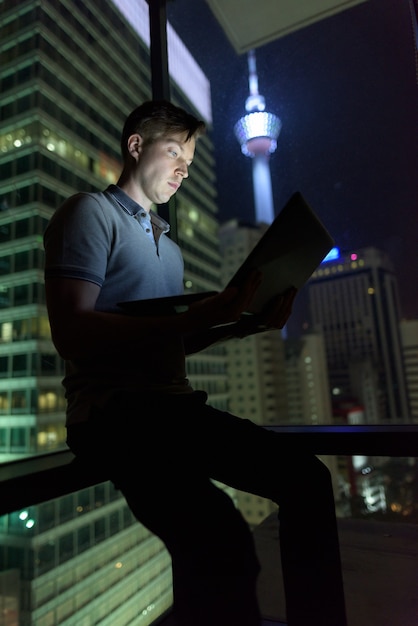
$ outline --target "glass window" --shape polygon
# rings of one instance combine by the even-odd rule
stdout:
[[[86,525],[77,531],[77,549],[79,554],[83,552],[91,547],[91,539],[90,526]]]
[[[18,376],[27,375],[28,371],[28,355],[24,354],[17,354],[12,357],[12,369],[13,375]]]
[[[15,225],[15,232],[16,238],[20,238],[28,236],[30,232],[30,227],[31,219],[26,219],[17,221]]]
[[[6,275],[10,273],[11,269],[10,255],[7,256],[4,256],[0,257],[0,275]]]
[[[104,540],[106,536],[106,526],[105,519],[103,518],[99,518],[101,519],[95,521],[94,526],[94,539],[96,543],[98,543]]]
[[[4,450],[7,446],[8,448],[8,436],[9,430],[5,428],[0,428],[0,448]]]
[[[71,532],[59,538],[59,562],[62,563],[66,562],[74,556],[74,536],[72,532]]]
[[[24,547],[18,547],[8,546],[8,569],[15,569],[13,568],[19,569],[24,561]]]
[[[110,519],[109,522],[110,526],[109,530],[111,535],[118,533],[121,529],[120,518],[119,510],[110,515]]]
[[[11,224],[1,224],[0,227],[0,243],[6,241],[10,240]],[[0,198],[0,206],[3,206],[5,210],[6,209],[8,205],[7,197],[5,196],[4,196]],[[1,269],[1,263],[2,259],[0,259],[0,271]]]
[[[4,378],[9,376],[8,368],[9,358],[8,356],[0,356],[0,378]],[[3,403],[3,407],[1,405],[2,403],[0,402],[0,409],[2,408],[7,408],[7,404]]]
[[[30,292],[30,288],[28,284],[24,285],[19,285],[14,288],[14,302],[15,306],[23,305],[27,304],[31,304]]]
[[[75,514],[74,495],[70,494],[59,499],[59,523],[61,524],[73,518]]]
[[[56,500],[51,502],[43,503],[39,506],[39,531],[44,532],[49,529],[54,527],[56,524]]]
[[[27,395],[26,390],[13,390],[11,393],[11,403],[13,411],[16,412],[20,410],[26,410],[28,406]]]
[[[50,570],[54,568],[57,564],[55,554],[56,545],[54,541],[49,541],[40,545],[38,551],[38,570],[39,574],[45,573]]]
[[[21,271],[30,269],[30,251],[26,250],[15,254],[14,264],[15,266],[15,271]]]
[[[14,428],[12,427],[10,431],[11,437],[11,450],[24,450],[26,441],[26,428]]]

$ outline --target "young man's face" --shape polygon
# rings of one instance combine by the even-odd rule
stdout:
[[[195,141],[193,137],[186,142],[187,132],[157,139],[154,143],[138,148],[139,155],[134,176],[138,191],[143,197],[141,205],[148,210],[152,204],[162,204],[167,202],[176,192],[182,183],[184,178],[188,177],[188,168],[193,160],[195,149]]]

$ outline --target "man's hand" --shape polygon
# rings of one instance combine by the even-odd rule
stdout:
[[[201,329],[207,329],[222,324],[226,324],[238,321],[243,313],[248,309],[261,282],[262,277],[260,272],[255,270],[250,275],[246,283],[239,288],[230,287],[215,295],[198,301],[190,305],[189,310],[184,314],[189,332]]]
[[[243,337],[267,330],[282,329],[288,320],[292,311],[293,303],[298,290],[295,288],[291,288],[284,293],[273,298],[260,313],[244,315],[236,324],[236,333],[237,337]]]
[[[245,290],[228,289],[218,294],[199,301],[190,306],[189,310],[180,316],[186,329],[184,333],[186,354],[192,354],[216,343],[234,338],[241,338],[268,330],[283,328],[290,315],[297,290],[292,289],[283,294],[272,299],[260,314],[244,314],[249,307],[255,292],[259,285],[260,276],[259,274],[250,281]]]
[[[275,328],[280,329],[284,327],[290,316],[295,298],[298,290],[295,288],[291,288],[283,294],[274,297],[266,306],[263,311],[256,316],[259,320],[259,324],[268,328]]]
[[[249,277],[248,281],[239,288],[228,288],[218,294],[198,301],[192,304],[184,315],[184,319],[188,332],[192,332],[207,329],[224,324],[236,323],[239,337],[242,329],[242,336],[270,329],[280,329],[284,327],[291,313],[294,300],[297,293],[297,288],[291,288],[283,294],[274,296],[260,313],[244,315],[249,308],[256,292],[261,282],[262,277],[260,272],[254,271]]]

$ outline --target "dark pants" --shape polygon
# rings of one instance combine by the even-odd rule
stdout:
[[[126,394],[117,399],[104,411],[93,411],[89,423],[68,428],[68,444],[77,456],[104,466],[109,478],[122,493],[136,518],[164,542],[172,558],[174,607],[179,626],[259,626],[261,620],[256,595],[256,584],[259,568],[251,531],[229,496],[213,483],[213,479],[237,489],[270,499],[279,505],[279,531],[288,625],[293,626],[346,626],[345,609],[334,500],[329,470],[316,456],[299,454],[283,445],[280,435],[237,417],[205,405],[205,393],[198,392],[190,396],[176,396],[148,399],[138,394]]]

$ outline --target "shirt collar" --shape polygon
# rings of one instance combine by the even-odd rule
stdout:
[[[111,183],[106,190],[106,192],[113,196],[120,206],[131,216],[136,216],[141,211],[145,211],[144,209],[119,187]],[[168,233],[170,229],[170,226],[167,221],[151,210],[149,213],[152,224],[164,233]]]

